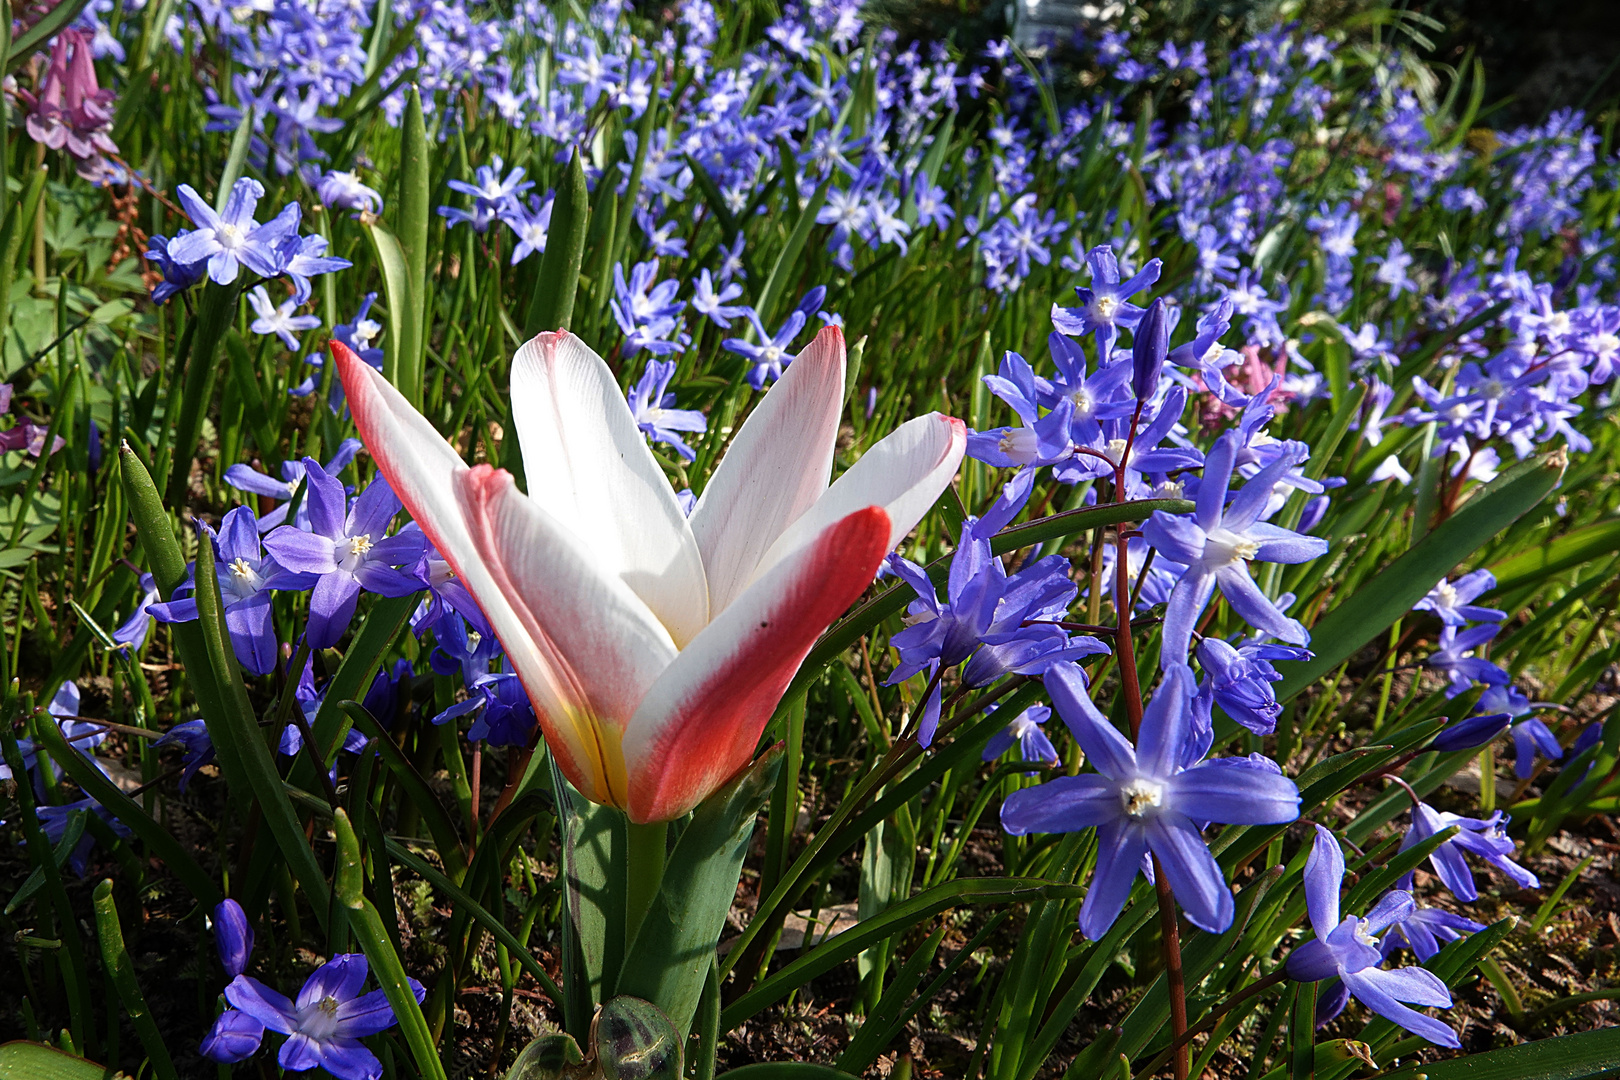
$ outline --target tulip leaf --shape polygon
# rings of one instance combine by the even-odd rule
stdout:
[[[543,254],[525,322],[524,333],[530,337],[542,331],[566,329],[571,321],[589,225],[589,198],[583,164],[577,149],[571,156],[566,176],[555,197],[546,248]]]
[[[102,1080],[109,1072],[102,1066],[79,1057],[75,1057],[53,1047],[31,1042],[14,1041],[0,1045],[0,1080]]]
[[[1557,487],[1565,468],[1565,455],[1556,453],[1526,461],[1508,470],[1351,595],[1318,619],[1311,629],[1314,660],[1276,662],[1284,677],[1275,690],[1278,701],[1286,701],[1338,666],[1406,614],[1431,588],[1500,532],[1520,518]]]
[[[553,755],[548,754],[561,834],[566,911],[563,956],[565,1030],[582,1039],[597,1004],[612,996],[612,986],[623,964],[624,948],[628,819],[622,811],[586,800],[561,774]]]
[[[735,895],[758,811],[775,782],[785,752],[777,746],[760,757],[746,772],[705,799],[681,834],[666,863],[663,883],[648,909],[618,979],[618,991],[651,1001],[665,1011],[683,1038],[691,1026],[720,935]]]

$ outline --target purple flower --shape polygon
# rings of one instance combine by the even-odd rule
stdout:
[[[614,266],[615,297],[608,303],[620,330],[626,335],[624,355],[628,358],[643,350],[659,355],[677,352],[683,347],[680,314],[686,303],[675,298],[680,283],[673,279],[655,284],[658,266],[657,258],[634,265],[627,282],[621,263]]]
[[[251,1015],[233,1008],[227,1009],[220,1014],[200,1045],[200,1053],[209,1060],[222,1064],[232,1064],[248,1059],[258,1052],[262,1043],[265,1026]]]
[[[1415,905],[1409,914],[1391,924],[1381,943],[1381,950],[1386,958],[1401,947],[1410,947],[1420,962],[1425,963],[1438,953],[1443,943],[1459,940],[1464,933],[1476,933],[1486,929],[1485,925],[1440,908]]]
[[[207,263],[202,261],[190,265],[176,262],[169,254],[170,245],[179,242],[189,233],[183,229],[172,241],[160,235],[152,235],[148,241],[148,248],[142,255],[154,264],[163,275],[163,280],[153,287],[151,298],[155,304],[161,305],[176,294],[187,290],[207,276]]]
[[[74,816],[78,814],[96,814],[117,836],[126,837],[133,835],[131,830],[94,799],[87,798],[60,805],[38,805],[36,811],[43,833],[53,847],[61,843]],[[74,874],[82,879],[87,874],[89,854],[96,844],[96,833],[86,830],[68,857],[67,864]]]
[[[1150,260],[1138,273],[1123,281],[1111,246],[1101,245],[1090,250],[1086,257],[1092,276],[1091,288],[1075,287],[1082,306],[1075,308],[1064,308],[1054,304],[1051,313],[1052,325],[1060,332],[1076,337],[1089,332],[1096,332],[1100,359],[1109,360],[1120,327],[1135,328],[1144,313],[1144,309],[1129,302],[1129,298],[1158,280],[1162,264],[1159,259]]]
[[[79,718],[82,694],[74,681],[66,679],[47,706],[47,712],[57,725],[64,740],[93,763],[97,760],[90,752],[107,738],[106,728],[94,721]],[[46,795],[45,778],[40,768],[38,750],[31,739],[19,738],[18,745],[25,770],[33,774],[34,786],[41,799]],[[48,754],[43,758],[49,767],[53,778],[61,778],[61,770],[56,761]],[[8,765],[0,759],[0,780],[12,779],[12,774]]]
[[[1309,644],[1309,634],[1299,622],[1284,615],[1251,579],[1246,564],[1252,560],[1298,564],[1326,553],[1326,540],[1304,536],[1259,520],[1278,481],[1297,463],[1292,455],[1282,455],[1255,475],[1227,505],[1227,497],[1235,459],[1243,439],[1239,432],[1230,431],[1220,437],[1208,456],[1196,497],[1196,511],[1191,517],[1178,517],[1157,510],[1143,528],[1143,536],[1163,555],[1188,567],[1166,604],[1162,649],[1165,665],[1185,663],[1194,627],[1218,585],[1234,611],[1256,629],[1298,646]]]
[[[511,228],[518,240],[510,259],[510,264],[515,265],[535,253],[545,253],[554,205],[554,197],[549,194],[543,202],[537,197],[531,197],[527,208],[514,197],[500,213],[501,220]]]
[[[1500,629],[1497,624],[1486,624],[1460,631],[1453,625],[1443,625],[1436,650],[1424,661],[1429,667],[1445,675],[1450,682],[1445,695],[1451,699],[1471,689],[1476,681],[1491,685],[1504,685],[1512,681],[1509,673],[1488,660],[1474,655],[1474,651],[1489,642]]]
[[[1050,718],[1051,708],[1043,706],[1033,706],[1022,711],[1003,729],[991,737],[982,753],[982,761],[995,761],[1016,743],[1019,747],[1021,759],[1027,762],[1039,762],[1056,766],[1060,759],[1050,739],[1040,726]]]
[[[1510,819],[1499,810],[1486,819],[1470,818],[1436,810],[1421,801],[1414,801],[1411,826],[1401,845],[1402,852],[1456,824],[1460,830],[1430,854],[1429,861],[1440,880],[1460,901],[1471,902],[1478,898],[1478,891],[1463,853],[1473,853],[1501,871],[1520,888],[1537,888],[1540,884],[1537,876],[1511,859],[1515,844],[1506,834],[1506,827]],[[1403,878],[1402,886],[1409,888],[1413,876],[1410,872]]]
[[[1438,733],[1430,745],[1431,749],[1442,752],[1450,752],[1479,749],[1493,740],[1509,726],[1512,718],[1509,713],[1491,713],[1469,717],[1450,724]]]
[[[283,462],[281,468],[282,479],[277,480],[245,464],[235,464],[226,469],[223,477],[226,483],[238,490],[277,500],[290,500],[306,477],[303,462],[289,460]],[[337,475],[351,463],[362,446],[361,440],[350,438],[344,440],[323,467],[328,475]],[[283,523],[287,515],[287,507],[278,507],[257,520],[257,528],[262,534]],[[301,528],[308,528],[309,504],[307,498],[300,502],[296,523]]]
[[[1488,570],[1480,569],[1467,574],[1453,582],[1441,581],[1413,606],[1413,610],[1430,610],[1446,625],[1460,628],[1468,622],[1499,622],[1505,618],[1505,611],[1474,605],[1473,600],[1483,593],[1493,589],[1496,583],[1493,575]]]
[[[749,382],[756,390],[763,389],[767,382],[774,382],[793,361],[788,349],[807,322],[809,314],[803,303],[792,312],[774,334],[768,334],[755,310],[749,309],[746,314],[762,344],[756,344],[743,338],[727,338],[721,343],[724,348],[745,358],[751,365],[747,377]]]
[[[282,216],[291,216],[292,225],[278,245],[281,271],[293,284],[292,301],[296,306],[308,302],[312,294],[311,277],[352,267],[350,260],[326,254],[329,241],[318,235],[299,237],[296,233],[300,210],[296,204],[288,204]]]
[[[467,223],[477,232],[485,232],[507,207],[526,191],[534,186],[533,182],[524,180],[525,168],[515,166],[503,179],[500,175],[505,163],[499,155],[492,157],[492,164],[475,169],[476,184],[458,180],[448,180],[447,186],[456,191],[474,197],[474,206],[471,212],[442,205],[437,212],[452,225]]]
[[[144,572],[140,578],[141,597],[131,614],[111,635],[114,641],[128,650],[138,651],[143,647],[153,621],[149,608],[160,600],[153,576]]]
[[[1157,857],[1179,902],[1191,923],[1214,934],[1226,931],[1235,915],[1232,894],[1196,823],[1279,824],[1298,818],[1299,792],[1293,781],[1243,759],[1201,761],[1186,767],[1194,734],[1193,674],[1185,665],[1170,665],[1146,709],[1135,748],[1098,710],[1087,694],[1084,677],[1076,665],[1061,664],[1048,671],[1044,682],[1057,710],[1097,772],[1054,779],[1009,795],[1001,811],[1003,827],[1013,835],[1097,828],[1097,864],[1078,919],[1081,933],[1098,941],[1115,922],[1150,851]]]
[[[253,287],[247,297],[259,317],[249,325],[252,332],[262,335],[276,334],[289,349],[298,349],[298,340],[293,334],[321,326],[321,318],[311,315],[294,315],[298,303],[296,298],[290,298],[278,306],[274,305],[263,285]]]
[[[742,296],[742,286],[733,282],[725,283],[716,293],[709,270],[705,269],[699,272],[691,305],[694,309],[722,328],[729,328],[732,319],[747,315],[751,309],[745,305],[734,306],[727,303]]]
[[[335,957],[311,975],[293,1001],[249,976],[240,974],[224,989],[229,1004],[270,1030],[287,1036],[277,1057],[282,1069],[294,1071],[322,1068],[341,1080],[379,1080],[384,1066],[359,1040],[394,1026],[398,1021],[382,989],[360,994],[369,970],[364,954],[344,954]],[[408,980],[419,1003],[425,998],[425,989],[414,979]]]
[[[481,699],[482,711],[466,733],[469,740],[486,742],[493,746],[528,745],[537,721],[532,703],[520,680],[508,667],[502,673],[485,678],[476,688]]]
[[[673,447],[681,457],[689,461],[694,460],[695,453],[680,436],[681,432],[702,433],[707,429],[706,417],[701,411],[674,409],[675,394],[665,391],[676,370],[676,362],[650,360],[639,383],[627,392],[627,401],[639,428],[653,442],[662,442]]]
[[[233,979],[245,971],[254,946],[254,933],[245,913],[237,901],[227,898],[216,905],[213,914],[213,932],[217,951],[226,974]]]
[[[361,589],[387,596],[405,596],[425,587],[418,575],[402,572],[398,567],[417,565],[425,548],[422,534],[413,531],[390,537],[385,533],[400,508],[399,500],[385,480],[377,478],[355,501],[346,514],[344,486],[310,457],[303,460],[307,478],[306,495],[311,531],[305,532],[294,526],[282,526],[265,537],[264,544],[282,566],[295,573],[317,575],[310,602],[308,637],[312,649],[333,647],[350,624]]]
[[[275,277],[282,271],[282,261],[277,248],[289,225],[284,213],[266,225],[260,225],[253,217],[257,202],[264,194],[263,185],[250,178],[236,180],[226,201],[223,213],[216,213],[189,185],[181,184],[176,191],[182,206],[198,228],[167,243],[167,256],[176,263],[189,266],[206,261],[209,276],[216,284],[229,285],[235,281],[242,266],[263,277]]]
[[[333,170],[321,177],[316,185],[317,198],[325,206],[376,214],[381,212],[383,201],[379,192],[365,185],[360,179],[358,173]]]
[[[1270,683],[1282,680],[1282,674],[1269,662],[1273,659],[1310,659],[1312,654],[1305,650],[1285,646],[1246,644],[1235,647],[1218,638],[1204,637],[1197,649],[1197,656],[1207,676],[1199,691],[1204,708],[1216,703],[1235,721],[1256,734],[1270,734],[1275,730],[1276,720],[1281,711]]]
[[[983,519],[968,518],[951,562],[946,600],[941,602],[925,569],[895,554],[887,565],[918,593],[907,609],[907,627],[890,639],[901,660],[885,683],[892,686],[925,670],[930,674],[930,687],[918,720],[918,742],[925,748],[930,745],[939,719],[942,671],[968,661],[962,680],[969,686],[984,686],[1010,671],[1038,675],[1060,661],[1106,652],[1108,648],[1092,637],[1071,637],[1051,621],[1060,619],[1077,592],[1066,560],[1057,554],[1025,565],[1009,578],[1001,559],[991,554],[990,537],[1018,514],[1027,499],[1034,474],[1025,472],[1008,485],[1003,497]]]
[[[226,513],[218,535],[211,537],[216,547],[216,575],[224,608],[225,621],[235,655],[244,668],[255,675],[268,675],[276,668],[278,644],[272,619],[271,590],[303,591],[316,585],[315,576],[286,570],[272,557],[262,554],[258,523],[251,508],[243,506]],[[196,620],[198,612],[194,596],[149,605],[153,618],[166,623]]]
[[[1018,354],[1010,351],[1004,354],[998,374],[984,376],[983,381],[993,394],[1010,405],[1022,424],[969,433],[967,445],[967,455],[996,467],[1042,467],[1066,460],[1072,455],[1071,428],[1076,408],[1071,396],[1057,398],[1051,411],[1041,417],[1037,408],[1046,380],[1037,378],[1028,362]]]
[[[1455,1033],[1440,1021],[1409,1008],[1407,1003],[1448,1009],[1452,1003],[1448,988],[1432,973],[1420,967],[1383,970],[1380,966],[1384,958],[1376,934],[1393,924],[1410,917],[1415,905],[1410,893],[1398,889],[1386,894],[1364,919],[1349,915],[1340,920],[1340,893],[1345,870],[1343,858],[1332,832],[1317,824],[1315,841],[1304,872],[1305,904],[1316,938],[1294,949],[1286,959],[1288,977],[1304,983],[1338,978],[1344,992],[1327,996],[1318,1005],[1318,1025],[1330,1020],[1343,1007],[1345,996],[1352,996],[1382,1017],[1434,1043],[1454,1048],[1461,1046]]]
[[[469,690],[490,675],[490,663],[501,656],[501,645],[493,634],[481,632],[453,613],[447,613],[434,627],[437,646],[428,659],[434,673],[447,676],[458,675]]]
[[[1162,369],[1169,352],[1169,334],[1164,300],[1161,296],[1150,304],[1135,329],[1132,352],[1132,388],[1139,402],[1146,403],[1157,390]]]
[[[1539,718],[1528,716],[1512,725],[1515,748],[1515,774],[1521,780],[1529,779],[1534,770],[1534,761],[1537,750],[1550,761],[1562,759],[1563,749],[1556,735]]]
[[[175,725],[159,739],[152,744],[154,749],[170,745],[182,748],[182,771],[177,787],[180,792],[184,793],[198,770],[215,759],[215,751],[204,720],[196,719]]]

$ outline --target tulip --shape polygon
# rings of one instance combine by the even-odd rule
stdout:
[[[518,350],[511,371],[512,410],[529,483],[525,495],[505,470],[466,465],[448,442],[382,376],[340,343],[331,346],[362,439],[397,495],[482,608],[535,707],[546,742],[564,775],[587,799],[622,808],[636,824],[670,820],[689,810],[748,764],[765,725],[817,636],[868,587],[884,558],[932,506],[956,471],[966,445],[961,421],[935,413],[911,420],[883,440],[828,486],[844,397],[844,345],[841,331],[829,326],[787,369],[737,432],[688,520],[606,363],[566,331],[540,334]]]

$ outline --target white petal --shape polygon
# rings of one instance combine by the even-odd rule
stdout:
[[[460,490],[473,542],[495,582],[504,592],[522,632],[516,634],[494,627],[533,702],[547,713],[546,734],[554,746],[553,728],[578,760],[570,778],[583,772],[590,787],[580,788],[592,800],[625,806],[626,788],[619,743],[623,729],[653,683],[676,656],[676,645],[651,611],[619,578],[601,573],[591,552],[532,499],[518,491],[511,474],[480,465],[462,476]]]
[[[511,372],[513,415],[522,450],[528,493],[555,522],[572,531],[605,569],[621,578],[655,613],[678,644],[684,644],[709,622],[708,593],[699,549],[669,483],[635,421],[607,364],[573,334],[541,333],[518,350]]]
[[[958,420],[936,412],[910,420],[868,450],[854,466],[839,477],[818,501],[777,540],[759,561],[755,579],[768,572],[774,565],[813,540],[831,524],[866,506],[884,507],[892,524],[888,550],[895,548],[930,509],[956,473],[965,449],[965,426]]]
[[[707,575],[711,618],[723,610],[751,582],[764,552],[827,490],[843,402],[845,351],[841,330],[833,326],[822,330],[770,389],[743,424],[704,489],[690,520]]]

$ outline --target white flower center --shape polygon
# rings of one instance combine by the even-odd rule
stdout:
[[[1442,581],[1436,588],[1437,600],[1439,606],[1449,609],[1456,606],[1458,599],[1457,592],[1454,586],[1447,582]]]
[[[998,442],[998,449],[1009,457],[1022,464],[1033,460],[1037,452],[1037,437],[1032,429],[1025,427],[1008,429]]]
[[[1123,808],[1129,816],[1138,820],[1143,820],[1154,810],[1162,806],[1164,794],[1164,784],[1147,778],[1137,777],[1122,785],[1119,790],[1119,796]]]
[[[1128,447],[1127,439],[1115,438],[1109,440],[1106,446],[1105,452],[1109,459],[1117,465],[1122,462]]]
[[[229,222],[222,222],[220,228],[215,231],[215,237],[222,246],[228,250],[233,250],[239,247],[243,241],[243,235],[238,226]]]
[[[1080,387],[1069,396],[1074,406],[1074,413],[1077,418],[1088,418],[1092,413],[1095,406],[1095,400],[1093,395],[1086,387]]]
[[[1204,563],[1212,569],[1233,564],[1238,562],[1251,560],[1257,555],[1259,546],[1258,542],[1224,528],[1219,527],[1207,534],[1204,552]]]
[[[1451,407],[1447,412],[1447,417],[1454,421],[1460,421],[1467,418],[1470,410],[1467,405],[1460,403]]]
[[[1111,322],[1118,305],[1118,301],[1114,296],[1102,295],[1096,297],[1092,306],[1095,314],[1101,321]]]
[[[1357,922],[1353,932],[1354,937],[1359,943],[1376,948],[1379,944],[1379,938],[1368,930],[1366,921],[1362,920]]]
[[[369,533],[348,538],[348,546],[349,554],[356,557],[363,556],[368,552],[373,545]]]
[[[326,1042],[336,1035],[340,1025],[337,1015],[340,1004],[335,997],[327,996],[299,1011],[297,1019],[297,1032],[317,1042]]]
[[[1153,492],[1154,498],[1179,499],[1183,494],[1183,485],[1178,481],[1167,479],[1155,485]]]

